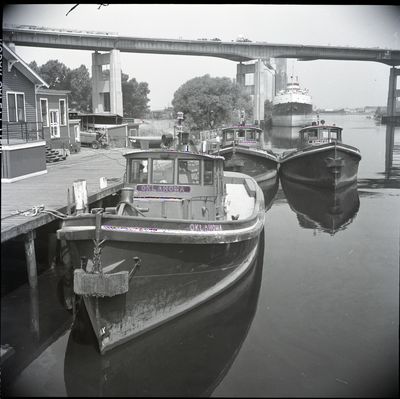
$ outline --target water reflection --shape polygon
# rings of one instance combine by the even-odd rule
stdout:
[[[307,229],[317,229],[333,235],[338,231],[346,229],[349,224],[353,221],[359,209],[360,204],[356,181],[351,185],[340,189],[320,188],[302,184],[281,178],[282,187],[291,208],[297,215],[300,227]]]
[[[277,152],[283,152],[297,147],[299,142],[299,133],[300,127],[280,127],[278,128],[276,127],[271,129],[271,130],[267,132],[267,137],[269,137],[272,148]]]
[[[72,329],[67,346],[64,364],[64,376],[68,396],[82,395],[87,396],[199,396],[210,395],[228,371],[245,340],[256,310],[261,281],[264,249],[264,232],[262,232],[258,257],[250,271],[240,282],[224,293],[202,306],[154,330],[103,355],[98,352],[96,338],[92,330],[85,307],[81,307]]]
[[[278,190],[279,184],[279,180],[278,173],[276,177],[276,178],[269,179],[258,183],[264,195],[265,210],[268,211],[271,207],[273,203]]]
[[[392,177],[400,177],[400,143],[395,141],[395,136],[396,130],[394,124],[388,124],[386,127],[386,135],[385,158],[385,175],[386,179],[390,179]],[[399,135],[399,129],[397,129],[397,138]]]

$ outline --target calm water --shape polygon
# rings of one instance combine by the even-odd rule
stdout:
[[[92,332],[85,328],[85,313],[81,312],[72,331],[70,314],[62,308],[56,286],[61,272],[57,269],[43,272],[39,279],[39,290],[32,294],[25,283],[2,298],[2,343],[13,345],[14,351],[2,365],[1,391],[10,395],[51,396],[244,396],[369,397],[398,396],[399,314],[400,136],[400,128],[394,129],[392,145],[386,126],[380,125],[362,115],[323,115],[324,120],[344,127],[344,142],[358,147],[362,154],[358,176],[358,185],[333,196],[317,190],[304,190],[295,185],[280,184],[277,192],[265,193],[274,199],[266,215],[262,250],[252,273],[231,290],[206,305],[162,327],[103,356],[98,354]],[[295,129],[275,128],[266,133],[266,145],[279,153],[292,147]]]

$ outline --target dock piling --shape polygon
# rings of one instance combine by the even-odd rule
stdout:
[[[35,235],[35,231],[31,229],[24,237],[25,255],[26,257],[27,269],[29,284],[30,288],[36,289],[38,284],[37,279],[37,273],[36,258],[34,241]]]

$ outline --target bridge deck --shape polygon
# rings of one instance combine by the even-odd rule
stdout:
[[[126,149],[100,150],[95,150],[83,148],[80,153],[72,154],[65,160],[55,164],[47,164],[47,174],[29,178],[11,183],[2,183],[1,188],[1,243],[22,234],[27,233],[54,220],[56,218],[48,214],[42,214],[35,216],[14,215],[14,211],[26,211],[35,206],[44,205],[46,209],[57,210],[65,213],[67,208],[67,191],[69,187],[72,199],[72,183],[79,178],[87,181],[87,187],[89,203],[105,197],[118,190],[122,184],[122,180],[125,170],[125,160],[122,154]],[[108,181],[108,188],[101,190],[99,186],[100,177],[106,177]]]
[[[374,61],[393,66],[400,65],[400,51],[396,49],[368,48],[290,44],[276,44],[264,42],[232,42],[172,39],[150,38],[119,36],[113,33],[90,33],[86,32],[78,33],[48,28],[44,29],[32,27],[28,29],[19,27],[3,26],[3,40],[6,44],[11,42],[16,45],[55,48],[76,49],[94,51],[109,51],[116,49],[122,52],[209,56],[223,58],[238,62],[260,59],[277,58],[296,58],[302,60],[313,60],[320,59],[343,60]]]

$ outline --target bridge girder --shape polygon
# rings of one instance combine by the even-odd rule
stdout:
[[[111,34],[97,34],[71,33],[59,31],[31,30],[3,27],[3,42],[12,42],[16,45],[41,47],[74,49],[94,51],[110,51],[116,48],[122,52],[163,54],[216,57],[238,62],[244,62],[258,59],[275,58],[294,58],[306,61],[324,59],[333,60],[371,61],[378,62],[391,66],[400,66],[400,50],[322,46],[286,45],[255,42],[234,42],[160,39],[128,37]]]

